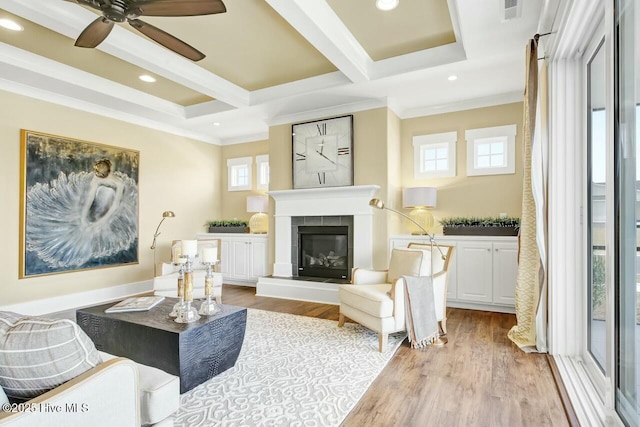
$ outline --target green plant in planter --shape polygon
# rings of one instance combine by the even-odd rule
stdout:
[[[497,217],[448,217],[440,219],[439,223],[444,227],[519,227],[520,223],[520,218],[516,217],[507,217],[503,218]]]

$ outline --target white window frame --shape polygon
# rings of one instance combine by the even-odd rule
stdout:
[[[515,174],[515,138],[517,131],[517,126],[514,124],[502,126],[473,129],[465,131],[465,138],[467,142],[467,176],[497,175],[504,174]],[[478,167],[478,146],[486,142],[487,139],[497,139],[500,138],[506,138],[504,145],[504,153],[506,164],[501,167]]]
[[[228,176],[228,191],[246,191],[252,189],[252,171],[253,157],[243,157],[241,158],[232,158],[227,160]],[[235,185],[233,184],[236,180],[237,171],[241,169],[241,167],[247,168],[246,169],[248,177],[248,183],[245,185]]]
[[[456,177],[456,153],[457,131],[424,135],[418,135],[413,137],[414,156],[414,179],[430,178]],[[439,146],[447,148],[447,170],[427,171],[422,169],[423,164],[422,157],[423,150],[427,148],[435,148]]]
[[[259,189],[267,190],[269,186],[269,155],[257,155],[256,158],[256,188]]]

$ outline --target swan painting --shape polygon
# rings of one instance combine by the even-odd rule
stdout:
[[[24,185],[23,246],[24,262],[23,269],[24,277],[90,268],[103,267],[137,262],[138,220],[138,169],[139,155],[137,151],[123,149],[27,131],[23,131]]]

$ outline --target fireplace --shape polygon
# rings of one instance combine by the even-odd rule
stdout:
[[[298,275],[310,277],[348,279],[351,268],[349,253],[349,228],[345,226],[298,226]]]
[[[291,251],[292,277],[299,277],[325,279],[342,282],[346,282],[350,280],[354,254],[353,226],[354,220],[353,216],[300,216],[291,218]]]
[[[373,226],[373,212],[368,202],[381,187],[374,185],[352,186],[271,191],[269,193],[275,202],[273,234],[275,248],[273,270],[272,276],[259,278],[255,295],[262,296],[334,304],[339,304],[338,287],[349,279],[325,278],[315,278],[307,276],[299,276],[298,231],[299,226],[348,226],[350,230],[347,243],[349,248],[348,265],[372,269],[374,238],[377,232]]]

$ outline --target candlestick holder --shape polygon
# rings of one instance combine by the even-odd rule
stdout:
[[[212,299],[213,295],[213,272],[212,268],[216,261],[212,262],[203,262],[207,267],[205,278],[205,299],[201,305],[198,313],[202,315],[209,316],[214,314],[220,311],[220,309],[214,300]]]
[[[184,263],[177,263],[174,265],[181,265],[178,273],[177,288],[177,294],[179,301],[174,305],[172,310],[169,316],[172,317],[178,317],[180,313],[184,306]]]
[[[193,299],[193,274],[191,256],[186,254],[187,259],[185,264],[184,279],[184,289],[183,293],[184,301],[184,306],[174,321],[178,323],[190,323],[198,320],[200,317],[197,310],[191,306]]]

